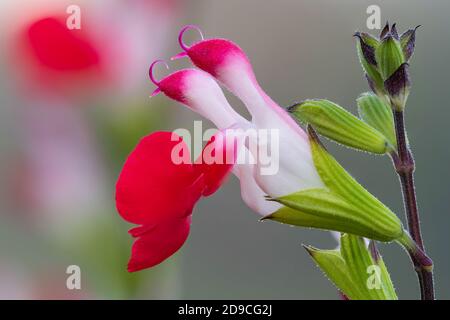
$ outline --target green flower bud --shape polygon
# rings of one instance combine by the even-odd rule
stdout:
[[[409,92],[410,82],[407,63],[413,54],[415,45],[415,35],[417,27],[413,29],[409,29],[400,36],[394,23],[390,28],[388,22],[381,32],[378,39],[366,33],[357,32],[355,35],[359,40],[357,46],[360,61],[365,71],[367,80],[372,91],[382,99],[386,99],[393,109],[399,111],[404,109]]]
[[[381,256],[376,249],[372,242],[369,250],[367,247],[363,238],[344,233],[341,237],[341,245],[339,249],[333,250],[320,250],[306,245],[305,248],[312,258],[325,274],[342,293],[351,300],[398,300],[397,296],[388,272]],[[375,249],[376,256],[372,255]]]
[[[405,59],[401,45],[399,39],[398,41],[392,33],[388,33],[381,41],[380,45],[376,48],[375,52],[376,60],[378,65],[378,69],[384,81],[390,77],[405,61]]]
[[[373,94],[369,93],[363,93],[357,100],[358,110],[360,118],[372,127],[376,129],[385,136],[385,137],[394,150],[396,149],[396,138],[392,111],[389,105],[384,101],[377,96]]]
[[[407,63],[403,63],[384,83],[384,85],[389,97],[391,106],[394,110],[398,111],[402,111],[405,107],[407,99],[409,95],[410,85],[409,70],[409,66]]]
[[[377,62],[375,56],[375,51],[379,45],[379,41],[374,37],[366,33],[357,32],[354,36],[358,39],[357,44],[357,50],[360,62],[365,72],[370,88],[376,93],[382,95],[384,94],[384,89],[383,80],[377,68]]]
[[[378,154],[383,154],[393,149],[388,147],[392,145],[387,141],[386,137],[377,130],[353,115],[338,105],[328,100],[307,100],[301,103],[291,106],[288,110],[294,117],[303,122],[311,124],[318,132],[326,137],[344,145],[357,149]]]
[[[311,149],[315,166],[326,188],[322,189],[310,189],[301,191],[288,195],[276,198],[269,198],[268,200],[275,201],[284,205],[281,209],[264,218],[292,225],[338,231],[353,234],[372,239],[387,242],[398,239],[403,236],[403,228],[399,219],[383,204],[366,190],[348,174],[330,154],[325,150],[311,126],[308,126],[308,130]]]

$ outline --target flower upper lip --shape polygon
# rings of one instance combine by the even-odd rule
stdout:
[[[252,117],[252,125],[255,129],[276,130],[280,131],[280,144],[276,147],[281,147],[279,173],[272,176],[264,177],[254,170],[252,174],[255,183],[262,193],[277,194],[290,193],[306,187],[321,187],[323,184],[313,165],[306,134],[289,115],[264,92],[256,80],[253,69],[247,56],[241,48],[229,40],[223,39],[204,39],[200,29],[196,26],[189,25],[180,30],[179,39],[180,46],[195,65],[213,76],[234,94],[244,102]],[[195,111],[212,121],[218,128],[222,129],[231,125],[248,126],[249,122],[241,116],[231,107],[218,86],[214,84],[214,79],[189,68],[185,75],[187,79],[188,75],[192,77],[183,82],[172,82],[174,90],[169,90],[169,83],[173,74],[157,82],[158,87],[168,96],[185,104]],[[184,44],[183,36],[186,31],[193,29],[199,31],[202,39],[189,47]],[[244,167],[241,170],[251,170]]]

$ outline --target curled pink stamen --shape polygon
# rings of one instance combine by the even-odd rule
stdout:
[[[151,65],[149,69],[149,77],[152,82],[158,87],[160,82],[155,79],[153,75],[153,69],[155,65],[159,63],[163,63],[166,67],[168,70],[169,68],[169,67],[167,63],[163,60],[155,60]]]
[[[201,30],[198,26],[194,25],[186,25],[186,26],[182,28],[179,34],[178,39],[180,46],[184,51],[188,51],[189,49],[189,47],[185,45],[185,44],[183,41],[183,37],[184,33],[188,30],[193,29],[198,31],[201,37],[201,40],[204,40],[204,38],[203,34]]]

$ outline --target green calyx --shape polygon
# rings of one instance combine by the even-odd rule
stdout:
[[[399,40],[395,39],[393,35],[388,35],[382,40],[380,44],[375,51],[376,59],[378,65],[378,69],[384,81],[388,79],[405,61],[405,59],[401,45]]]
[[[377,154],[384,154],[392,151],[392,143],[374,126],[359,119],[338,105],[328,100],[307,100],[303,102],[289,107],[289,112],[298,120],[304,123],[310,124],[322,135],[330,139],[349,147]]]
[[[384,95],[384,86],[382,77],[379,71],[378,71],[375,53],[379,45],[379,40],[372,36],[366,33],[356,32],[355,36],[358,40],[356,45],[358,54],[359,60],[368,80],[371,87],[373,91],[380,95]]]
[[[292,225],[344,232],[380,241],[387,242],[400,238],[404,232],[401,222],[389,209],[354,180],[324,148],[321,144],[313,129],[309,125],[308,130],[314,164],[325,186],[323,189],[308,189],[280,197],[267,199],[283,204],[283,207],[262,219],[268,219]]]
[[[398,299],[393,285],[386,267],[381,256],[372,241],[370,251],[363,238],[348,234],[342,234],[340,240],[341,245],[339,249],[333,250],[320,250],[307,245],[305,248],[317,265],[340,291],[351,300],[396,300]]]
[[[386,139],[391,146],[391,148],[395,150],[397,144],[396,139],[394,122],[391,108],[388,104],[377,96],[371,93],[364,93],[357,99],[358,111],[360,118],[369,125],[379,131]]]

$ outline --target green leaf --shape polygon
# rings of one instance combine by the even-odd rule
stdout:
[[[391,108],[381,99],[377,96],[373,94],[369,93],[364,93],[357,99],[358,111],[361,118],[363,120],[368,124],[376,129],[384,135],[394,150],[396,149],[396,140],[393,116]]]
[[[299,104],[293,106],[289,108],[289,112],[300,121],[311,124],[321,134],[344,145],[357,149],[378,154],[384,154],[390,150],[388,147],[389,144],[385,136],[377,130],[359,119],[338,105],[328,100],[307,100]]]
[[[383,80],[387,79],[405,62],[405,58],[403,52],[403,50],[399,41],[395,39],[392,35],[387,35],[382,41],[375,51],[376,60],[378,64],[378,69],[382,76]]]
[[[376,261],[371,255],[367,247],[363,238],[348,234],[341,234],[341,246],[339,250],[321,250],[310,247],[305,247],[318,266],[323,270],[326,275],[335,285],[340,290],[351,300],[397,300],[394,288],[381,256],[378,255]]]

